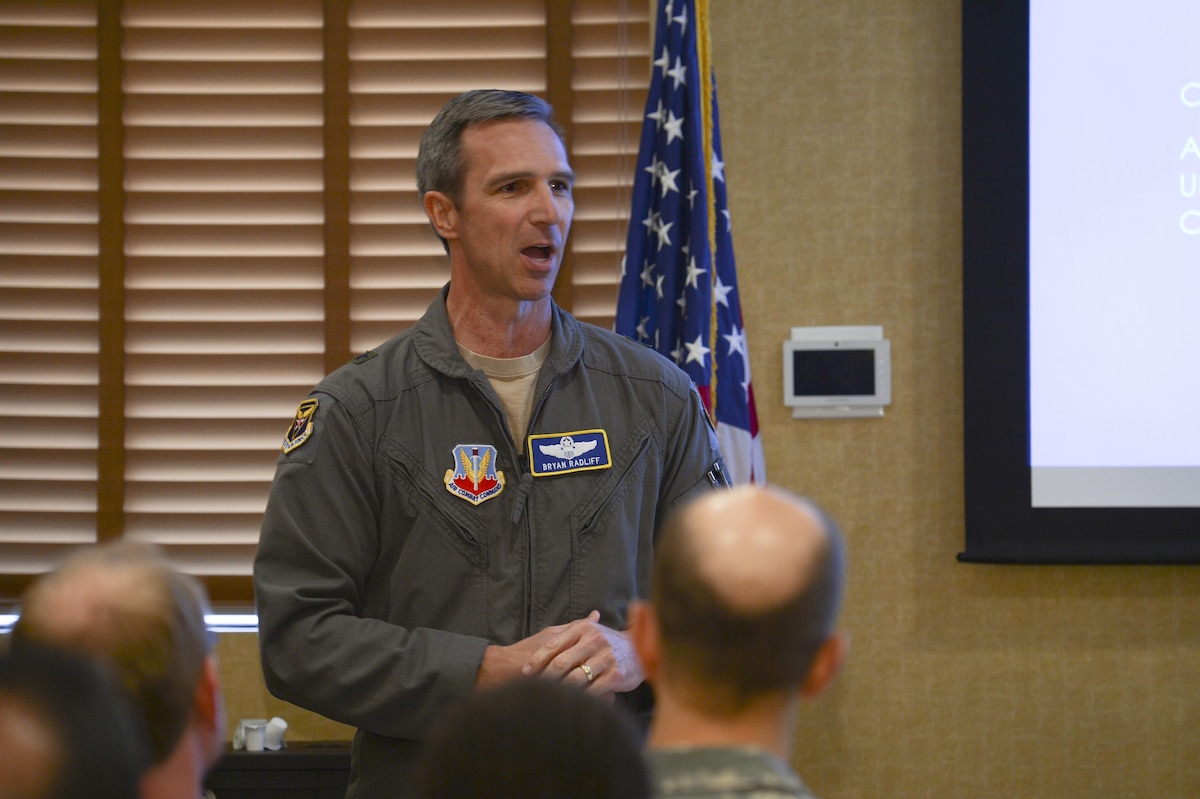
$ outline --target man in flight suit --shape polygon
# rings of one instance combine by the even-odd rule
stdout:
[[[304,400],[286,436],[264,520],[254,572],[262,657],[268,688],[279,697],[358,728],[352,748],[351,798],[402,797],[432,721],[477,688],[531,676],[560,681],[646,709],[642,668],[624,630],[629,604],[647,591],[656,534],[664,515],[677,504],[724,481],[718,444],[698,394],[681,369],[648,348],[578,320],[556,305],[551,296],[574,211],[573,176],[560,132],[545,101],[517,92],[482,90],[459,95],[444,107],[421,138],[416,178],[427,216],[450,257],[450,280],[416,325],[330,375]]]

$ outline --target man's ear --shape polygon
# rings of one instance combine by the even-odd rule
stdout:
[[[226,721],[224,703],[220,684],[218,664],[215,655],[210,655],[205,659],[203,669],[195,689],[193,705],[193,723],[198,729],[206,770],[216,763],[221,754],[226,733]]]
[[[658,677],[660,658],[660,643],[657,618],[653,609],[649,603],[635,599],[629,607],[627,631],[640,661],[647,680],[656,681]]]
[[[840,669],[846,655],[847,641],[840,632],[833,632],[819,648],[800,691],[801,697],[805,699],[815,698],[829,686]]]
[[[458,215],[454,202],[445,194],[439,191],[428,191],[423,198],[423,204],[427,215],[435,231],[444,239],[452,239],[457,238]]]
[[[207,727],[224,727],[224,711],[217,664],[215,657],[210,656],[205,659],[203,668],[195,690],[193,705],[193,712]]]

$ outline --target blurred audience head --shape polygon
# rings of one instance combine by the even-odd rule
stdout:
[[[57,570],[37,580],[21,598],[20,615],[12,634],[14,650],[26,646],[55,648],[96,659],[109,668],[144,724],[151,747],[152,765],[144,792],[151,795],[192,789],[220,756],[224,734],[224,713],[215,656],[215,638],[204,622],[209,603],[203,587],[193,578],[171,569],[156,547],[133,541],[121,541],[82,549],[67,559]]]
[[[649,796],[649,778],[638,735],[626,711],[572,687],[560,683],[532,679],[516,681],[475,694],[448,713],[431,737],[418,774],[418,795],[430,799],[641,799]]]
[[[142,726],[104,671],[93,662],[57,651],[28,647],[0,654],[0,799],[136,799],[140,778],[150,759]]]

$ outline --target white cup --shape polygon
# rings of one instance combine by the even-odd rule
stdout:
[[[242,719],[239,723],[239,727],[242,731],[246,751],[263,751],[265,744],[265,739],[267,719]]]
[[[287,729],[287,725],[286,721],[279,717],[274,717],[266,724],[265,733],[265,739],[264,744],[266,749],[271,750],[278,750],[282,747],[284,735]]]

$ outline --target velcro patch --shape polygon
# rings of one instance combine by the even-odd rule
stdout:
[[[454,466],[445,472],[443,482],[450,493],[476,506],[502,492],[505,485],[504,473],[496,468],[497,451],[492,445],[473,444],[463,445],[459,444],[452,451]]]
[[[612,468],[611,457],[606,431],[602,429],[587,430],[530,436],[529,446],[532,476],[541,477],[584,471]]]
[[[282,452],[286,454],[291,452],[306,442],[311,436],[315,428],[315,422],[313,418],[318,406],[318,400],[314,397],[301,402],[297,410],[295,418],[285,436],[282,446]]]

